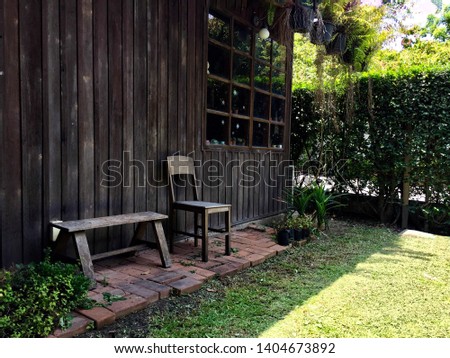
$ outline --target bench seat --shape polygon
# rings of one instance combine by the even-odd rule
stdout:
[[[61,230],[56,240],[54,247],[54,253],[57,254],[65,248],[70,238],[74,239],[76,249],[84,274],[92,280],[92,287],[96,287],[93,265],[92,261],[130,252],[134,252],[148,247],[148,242],[143,239],[147,228],[147,224],[151,223],[156,237],[156,242],[162,263],[163,267],[167,268],[171,266],[171,262],[164,231],[162,225],[162,221],[167,219],[168,215],[152,212],[141,212],[135,213],[85,219],[60,222],[51,222],[50,224],[54,227]],[[129,241],[126,247],[101,253],[95,255],[91,255],[86,235],[86,231],[96,229],[127,224],[138,224],[133,237]]]

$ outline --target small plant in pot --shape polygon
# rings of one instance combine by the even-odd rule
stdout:
[[[289,218],[285,217],[274,225],[275,228],[277,232],[277,243],[282,246],[287,246],[289,245],[290,233]]]
[[[306,240],[310,241],[311,231],[313,227],[313,220],[311,216],[309,215],[305,215],[303,216],[299,216],[298,218],[299,224],[301,227],[301,235],[302,239],[306,239]]]

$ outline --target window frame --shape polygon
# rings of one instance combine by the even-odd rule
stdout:
[[[216,46],[229,52],[228,79],[211,73],[208,66],[206,80],[206,92],[207,98],[210,93],[208,85],[210,79],[228,87],[228,111],[222,111],[208,107],[209,99],[205,101],[204,129],[202,139],[202,148],[207,149],[247,150],[252,151],[267,150],[286,151],[288,121],[286,117],[288,102],[288,68],[287,47],[274,39],[270,38],[270,58],[268,62],[257,57],[256,51],[257,33],[258,29],[232,14],[226,14],[211,8],[208,13],[208,23],[210,15],[223,20],[228,24],[229,43],[223,43],[209,36],[209,27],[206,35],[208,56],[207,62],[209,66],[209,51],[210,46]],[[228,125],[225,144],[217,143],[210,143],[208,139],[208,119],[214,116],[221,116],[228,119]],[[240,88],[249,91],[249,105],[248,114],[233,113],[233,88]],[[242,83],[234,79],[234,68],[235,56],[242,56],[248,58],[250,63],[249,84]],[[242,51],[234,47],[236,24],[249,30],[249,35],[251,40],[249,52]],[[231,126],[234,121],[247,121],[247,142],[244,146],[233,143],[232,130]],[[269,81],[267,90],[261,89],[255,85],[255,70],[257,63],[269,67]],[[255,98],[257,94],[268,98],[267,119],[256,116],[254,110]],[[267,130],[263,142],[267,145],[261,146],[255,145],[254,126],[259,123],[263,123]],[[274,99],[283,101],[284,105],[282,109],[284,116],[284,120],[280,122],[272,118],[272,108]],[[276,72],[284,75],[284,94],[278,94],[273,91],[273,79]],[[284,68],[277,67],[274,55],[274,43],[284,47]],[[281,145],[273,145],[272,130],[274,125],[281,129],[283,136]]]

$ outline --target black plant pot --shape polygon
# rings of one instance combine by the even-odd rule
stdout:
[[[310,8],[300,5],[296,5],[292,10],[290,20],[291,27],[294,32],[303,33],[307,33],[311,31],[313,25],[314,17],[314,11]]]
[[[302,237],[303,239],[307,239],[309,242],[310,234],[310,229],[306,228],[303,228],[301,232],[302,232]]]
[[[278,231],[277,238],[278,244],[282,246],[287,246],[289,245],[289,241],[290,235],[289,230],[286,229]]]
[[[331,40],[336,29],[336,25],[328,21],[319,22],[318,21],[313,24],[310,35],[310,39],[311,43],[318,45],[328,44]]]
[[[326,44],[330,42],[331,42],[333,35],[336,29],[336,25],[333,23],[328,21],[324,21],[324,43]]]
[[[302,234],[302,230],[298,229],[294,229],[294,239],[295,241],[299,241],[302,240],[303,236]]]
[[[330,43],[325,45],[326,49],[326,53],[329,55],[338,54],[342,54],[345,52],[346,46],[346,36],[344,33],[338,32]]]

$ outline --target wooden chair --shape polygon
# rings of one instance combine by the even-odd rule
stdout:
[[[174,234],[178,233],[194,237],[194,243],[197,248],[198,244],[198,238],[202,239],[202,261],[208,262],[208,231],[225,232],[225,254],[230,256],[231,205],[219,203],[200,201],[195,173],[194,162],[192,158],[184,156],[171,156],[167,158],[169,184],[170,182],[170,211],[171,213],[169,218],[172,228],[169,235],[169,250],[173,253]],[[185,201],[176,201],[175,176],[186,175],[184,183],[193,187],[193,200]],[[175,220],[177,210],[188,212],[194,213],[194,233],[177,230]],[[208,227],[209,219],[209,215],[217,213],[225,213],[225,228],[220,230],[215,228]],[[201,218],[201,225],[198,224],[198,218],[199,214]],[[202,235],[198,234],[198,228],[201,228]]]

